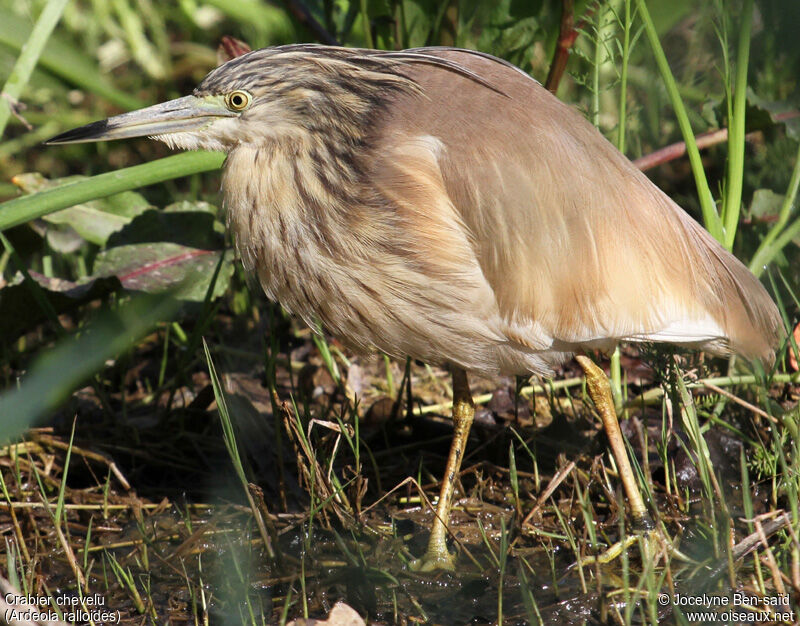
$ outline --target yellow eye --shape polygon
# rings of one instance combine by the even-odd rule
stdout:
[[[233,111],[242,111],[250,105],[252,99],[250,94],[244,91],[238,90],[230,93],[225,96],[225,103],[228,108]]]

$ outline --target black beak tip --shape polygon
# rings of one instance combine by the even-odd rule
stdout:
[[[109,127],[108,120],[103,120],[94,122],[81,127],[70,130],[55,136],[45,141],[44,144],[49,145],[90,142],[99,140],[108,131]]]

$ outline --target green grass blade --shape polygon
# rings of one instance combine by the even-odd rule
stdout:
[[[709,231],[719,242],[724,243],[724,233],[723,226],[707,181],[693,131],[675,80],[662,47],[654,24],[647,7],[645,0],[637,0],[638,9],[654,56],[684,139],[700,201],[704,224]]]
[[[0,231],[19,225],[48,214],[81,203],[115,194],[121,192],[192,174],[218,169],[224,161],[224,154],[216,152],[196,151],[170,156],[156,161],[102,174],[47,190],[42,192],[10,200],[0,205]]]
[[[29,37],[20,50],[20,54],[6,82],[0,95],[0,136],[2,136],[12,112],[12,103],[20,97],[41,54],[48,39],[59,20],[68,0],[49,0],[43,9]]]
[[[146,106],[147,102],[115,88],[104,75],[98,72],[96,61],[75,47],[53,35],[47,42],[38,60],[39,67],[44,68],[75,86],[93,93],[124,109],[131,110]],[[0,43],[21,51],[33,33],[31,27],[26,21],[6,10],[0,13]]]
[[[630,59],[630,34],[632,26],[631,9],[631,0],[623,0],[624,8],[624,17],[621,25],[622,31],[620,84],[619,105],[619,116],[617,138],[616,145],[620,152],[625,153],[626,147],[627,101],[628,95],[627,91],[629,63]]]
[[[57,502],[55,512],[53,517],[56,524],[61,524],[64,513],[65,495],[70,462],[73,448],[75,430],[77,422],[77,415],[73,420],[67,452],[59,485],[59,489]],[[66,528],[67,520],[65,517],[63,521]]]
[[[750,47],[753,7],[753,0],[745,0],[742,10],[737,56],[732,115],[728,122],[729,131],[728,140],[728,165],[725,192],[726,190],[723,212],[725,247],[731,251],[735,238],[741,209],[744,165],[746,103],[747,99],[747,76]]]

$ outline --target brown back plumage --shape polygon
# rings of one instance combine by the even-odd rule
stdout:
[[[783,329],[776,306],[752,274],[625,158],[591,124],[532,80],[488,58],[455,51],[430,51],[457,62],[496,86],[496,92],[459,76],[413,68],[408,75],[419,83],[429,102],[422,106],[412,97],[395,103],[377,135],[386,139],[378,152],[414,133],[442,138],[440,161],[445,188],[471,236],[479,264],[493,290],[502,316],[518,325],[536,324],[552,336],[554,347],[569,348],[607,344],[609,340],[658,340],[702,346],[718,351],[727,347],[748,357],[770,359]]]

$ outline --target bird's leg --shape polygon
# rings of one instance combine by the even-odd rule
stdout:
[[[628,499],[633,518],[634,525],[644,529],[652,529],[653,525],[645,506],[636,481],[626,450],[615,409],[608,378],[603,371],[589,357],[579,354],[575,358],[585,373],[589,393],[602,420],[624,489]]]
[[[413,570],[426,572],[438,569],[451,570],[455,569],[455,556],[448,551],[446,543],[447,535],[447,524],[449,520],[455,488],[475,411],[475,407],[470,392],[466,372],[459,368],[453,367],[452,373],[453,381],[453,406],[452,415],[454,423],[454,433],[436,510],[436,515],[432,524],[431,533],[425,555],[411,564]]]

